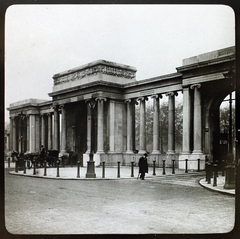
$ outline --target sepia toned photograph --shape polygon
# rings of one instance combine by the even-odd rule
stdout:
[[[5,56],[4,181],[4,216],[6,232],[15,235],[117,235],[176,234],[217,234],[230,233],[235,227],[236,175],[240,176],[240,167],[237,155],[236,111],[236,68],[235,15],[233,9],[227,5],[145,4],[72,4],[66,5],[54,4],[10,5],[5,14]]]

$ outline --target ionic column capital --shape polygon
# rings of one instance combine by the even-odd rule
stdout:
[[[146,97],[139,97],[138,96],[137,101],[148,101],[148,97],[144,96]]]
[[[96,97],[95,100],[96,101],[105,101],[106,103],[107,99],[108,98],[104,97],[98,96],[100,97]]]
[[[194,84],[190,86],[190,89],[199,88],[201,87],[201,84]]]
[[[61,104],[60,106],[59,104],[59,109],[61,109],[65,107],[65,104]]]
[[[163,95],[162,97],[162,94],[154,94],[156,95],[152,95],[151,98],[153,99],[157,99],[158,98],[162,99]]]
[[[126,99],[125,98],[124,103],[131,103],[132,101],[132,99]]]
[[[176,92],[170,92],[166,93],[166,96],[178,96],[178,93]]]

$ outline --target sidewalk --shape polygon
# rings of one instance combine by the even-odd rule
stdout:
[[[96,178],[86,178],[87,167],[80,167],[80,178],[77,177],[77,166],[75,165],[72,167],[68,166],[59,168],[59,177],[57,177],[57,168],[53,167],[47,168],[47,176],[43,176],[44,174],[44,168],[40,168],[36,169],[36,175],[33,175],[33,168],[29,169],[26,169],[26,174],[24,174],[22,170],[17,173],[15,171],[15,163],[10,163],[10,169],[13,169],[8,173],[16,175],[35,177],[55,179],[65,179],[88,180],[95,180],[130,179],[137,179],[138,175],[138,168],[136,165],[134,168],[134,174],[131,178],[131,166],[120,166],[120,177],[118,177],[118,170],[117,166],[115,167],[105,167],[105,176],[103,179],[102,167],[95,167]],[[145,177],[146,179],[150,178],[170,176],[179,175],[186,175],[185,171],[181,170],[175,169],[175,174],[172,173],[172,168],[165,168],[165,175],[163,175],[163,168],[155,168],[155,175],[153,175],[153,168],[149,166],[149,171]],[[200,172],[194,171],[189,171],[188,174],[198,174],[202,175],[204,171]],[[8,168],[8,164],[5,162],[5,168]]]
[[[96,178],[86,178],[87,168],[85,167],[80,167],[80,178],[77,177],[77,166],[69,167],[59,167],[59,177],[57,177],[57,168],[47,168],[47,176],[43,176],[44,174],[44,168],[40,168],[36,169],[36,175],[33,175],[33,168],[29,169],[26,169],[26,174],[23,173],[23,171],[15,172],[15,163],[10,162],[10,167],[11,171],[8,173],[15,175],[33,177],[45,178],[54,179],[77,180],[108,180],[131,179],[137,179],[138,175],[138,167],[134,166],[134,177],[131,177],[131,166],[120,166],[120,177],[118,177],[118,167],[105,167],[105,176],[103,179],[102,167],[95,167]],[[156,168],[155,171],[156,175],[153,175],[153,168],[149,166],[149,173],[144,177],[147,179],[153,179],[157,177],[162,177],[180,175],[191,175],[195,174],[198,175],[202,175],[206,173],[203,171],[199,172],[195,171],[190,171],[190,170],[186,173],[182,170],[175,169],[175,174],[172,174],[172,168],[165,168],[165,175],[163,175],[163,168]],[[203,187],[207,189],[231,195],[235,195],[235,189],[224,189],[225,177],[221,176],[217,176],[217,186],[213,186],[213,178],[210,185],[209,185],[203,177],[198,183]],[[8,168],[8,164],[9,163],[5,162],[5,168]]]
[[[225,176],[220,176],[220,174],[217,178],[217,186],[213,186],[213,179],[211,179],[211,184],[208,184],[206,180],[206,178],[201,179],[199,182],[199,184],[205,188],[209,189],[210,190],[217,191],[222,193],[231,195],[235,195],[235,189],[224,189],[225,180]]]

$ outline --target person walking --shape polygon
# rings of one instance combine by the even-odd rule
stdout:
[[[148,156],[146,152],[144,155],[145,156],[142,156],[139,160],[139,164],[138,162],[139,167],[140,179],[143,180],[144,180],[145,174],[146,173],[148,173],[148,167],[147,156]]]

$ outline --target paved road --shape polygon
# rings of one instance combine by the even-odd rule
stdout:
[[[169,176],[162,178],[155,178],[142,181],[134,179],[106,180],[93,181],[57,180],[34,178],[11,175],[5,172],[5,210],[6,226],[9,232],[16,234],[108,234],[125,234],[132,233],[137,234],[148,233],[220,233],[230,231],[234,226],[235,201],[234,197],[206,190],[198,184],[199,176],[194,175],[178,176]]]

